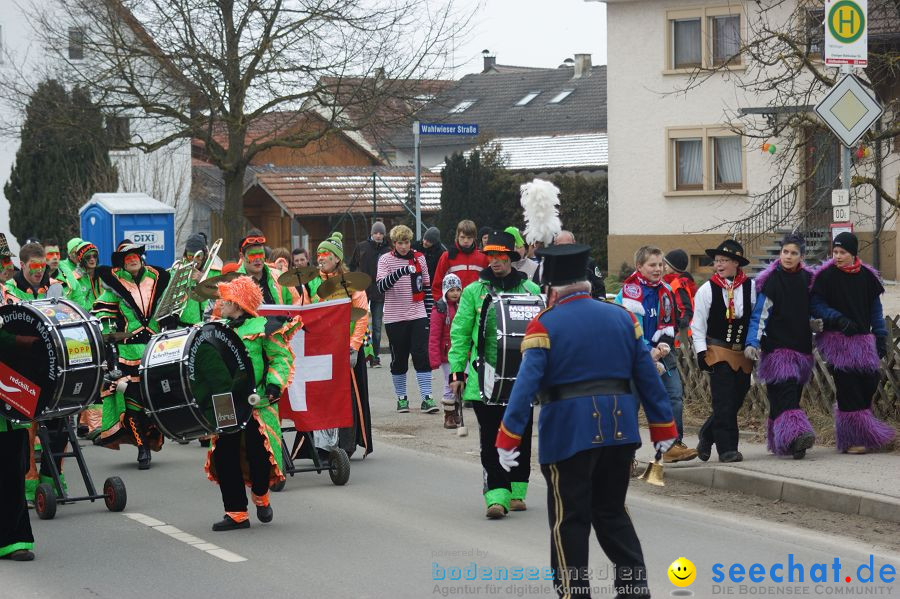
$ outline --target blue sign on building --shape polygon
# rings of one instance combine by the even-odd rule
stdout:
[[[473,136],[478,135],[479,130],[479,126],[475,124],[439,123],[419,123],[419,131],[420,135],[460,135]]]

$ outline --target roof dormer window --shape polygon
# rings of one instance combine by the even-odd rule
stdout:
[[[455,114],[462,113],[473,105],[477,100],[465,100],[460,102],[455,106],[449,110],[449,114]]]
[[[528,104],[542,92],[539,91],[532,91],[527,94],[519,100],[516,104],[516,106],[524,106]]]

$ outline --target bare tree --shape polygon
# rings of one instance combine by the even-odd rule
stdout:
[[[699,89],[712,78],[726,78],[735,85],[735,105],[724,108],[724,118],[742,138],[748,150],[763,151],[774,145],[771,158],[772,174],[768,188],[754,194],[749,210],[739,218],[724,222],[739,237],[752,244],[777,228],[795,227],[822,232],[830,220],[830,190],[836,186],[840,157],[837,142],[811,109],[839,78],[837,69],[823,65],[824,7],[822,0],[761,0],[745,4],[747,32],[725,57],[720,55],[709,65],[694,69],[684,85],[665,93],[686,94]],[[890,144],[900,136],[900,0],[869,0],[869,67],[858,73],[886,109],[881,121],[868,132],[853,157],[851,186],[855,200],[870,205],[884,201],[893,206],[895,214],[876,223],[876,238],[889,218],[895,218],[900,202],[895,192],[884,190],[882,172],[896,168],[900,155]],[[867,211],[877,215],[879,207]]]
[[[225,212],[225,248],[234,252],[242,234],[244,173],[253,156],[273,147],[299,148],[339,131],[351,131],[407,116],[381,110],[388,100],[411,93],[415,80],[439,78],[450,60],[449,47],[470,18],[458,12],[453,2],[436,3],[429,0],[69,0],[48,11],[46,2],[35,2],[30,13],[34,31],[57,57],[72,81],[87,86],[107,113],[128,116],[133,125],[127,145],[148,153],[188,139],[199,140],[208,161],[222,169],[226,185]],[[71,59],[73,37],[83,48],[83,60]]]

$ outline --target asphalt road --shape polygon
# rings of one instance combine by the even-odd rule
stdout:
[[[60,506],[55,520],[41,521],[32,514],[38,560],[31,563],[0,562],[0,597],[83,598],[180,597],[420,597],[553,596],[548,582],[521,580],[484,581],[484,569],[548,568],[549,539],[542,478],[533,479],[529,510],[500,521],[485,521],[480,493],[481,470],[473,458],[461,459],[393,445],[379,433],[375,453],[364,461],[354,457],[348,486],[333,486],[327,474],[305,473],[288,479],[284,492],[273,494],[274,522],[264,525],[253,518],[251,529],[214,534],[209,526],[223,514],[217,487],[204,476],[205,449],[168,443],[149,471],[138,472],[133,447],[116,452],[90,446],[85,449],[96,483],[113,474],[123,477],[129,493],[125,512],[109,513],[101,502]],[[846,593],[857,583],[856,567],[868,561],[871,548],[848,537],[822,534],[750,517],[744,518],[674,503],[663,496],[634,493],[628,503],[643,544],[655,597],[681,591],[668,582],[667,568],[678,556],[687,556],[698,570],[697,580],[687,589],[697,597],[804,594],[812,595]],[[787,590],[768,580],[747,591],[737,583],[713,583],[712,564],[723,563],[726,576],[732,563],[770,565],[788,562],[788,554],[805,567],[805,581]],[[594,540],[590,557],[596,596],[612,596],[607,561]],[[868,583],[855,595],[900,596],[900,584]],[[887,563],[900,570],[900,556],[875,549],[873,560],[876,572]],[[829,583],[809,582],[812,563],[828,564]],[[841,577],[852,576],[852,582],[831,583],[835,557],[842,563]],[[476,580],[449,580],[458,573],[461,579],[477,563]],[[408,418],[428,418],[414,413]]]

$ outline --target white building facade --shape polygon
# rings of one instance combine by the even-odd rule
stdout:
[[[741,134],[747,121],[739,116],[748,112],[762,119],[771,98],[746,95],[739,82],[758,73],[746,58],[727,60],[746,41],[760,5],[753,2],[690,2],[655,0],[606,0],[608,25],[607,95],[609,151],[609,269],[616,273],[624,262],[632,266],[634,250],[649,243],[667,250],[682,248],[690,255],[692,271],[706,270],[704,249],[716,246],[736,229],[734,223],[753,213],[763,194],[780,184],[789,186],[810,167],[801,157],[784,167],[762,144],[779,145],[779,138],[763,139]],[[852,219],[864,245],[872,239],[875,219],[874,191],[867,185],[852,193]],[[893,207],[884,201],[881,208],[888,226],[881,234],[881,266],[887,279],[898,276],[898,244]],[[808,212],[815,206],[827,230],[831,209],[828,191],[805,184],[798,188],[796,200]],[[892,160],[882,173],[882,186],[889,191],[897,189],[897,160]],[[698,66],[714,69],[726,60],[726,67],[695,78]],[[781,9],[786,19],[792,8],[788,2]],[[870,260],[871,250],[861,256]],[[808,98],[811,105],[819,98]]]
[[[33,88],[43,79],[56,78],[68,88],[72,69],[85,70],[91,67],[91,55],[79,42],[89,32],[90,24],[74,24],[69,29],[68,48],[48,49],[46,34],[38,31],[35,16],[50,9],[50,3],[36,1],[32,3],[13,0],[0,0],[0,82],[15,82],[16,89]],[[190,233],[191,205],[189,200],[191,179],[190,139],[181,139],[149,154],[136,149],[110,150],[110,160],[119,170],[119,189],[106,191],[141,192],[176,208],[176,254]],[[13,91],[13,85],[5,85],[0,102],[0,182],[6,184],[20,144],[19,133],[23,121],[27,95]],[[116,135],[129,140],[138,137],[150,139],[158,136],[157,126],[136,115],[117,115],[114,122],[108,121],[108,129],[114,129]],[[14,253],[18,252],[19,242],[10,232],[9,203],[0,193],[0,232],[5,233]]]

